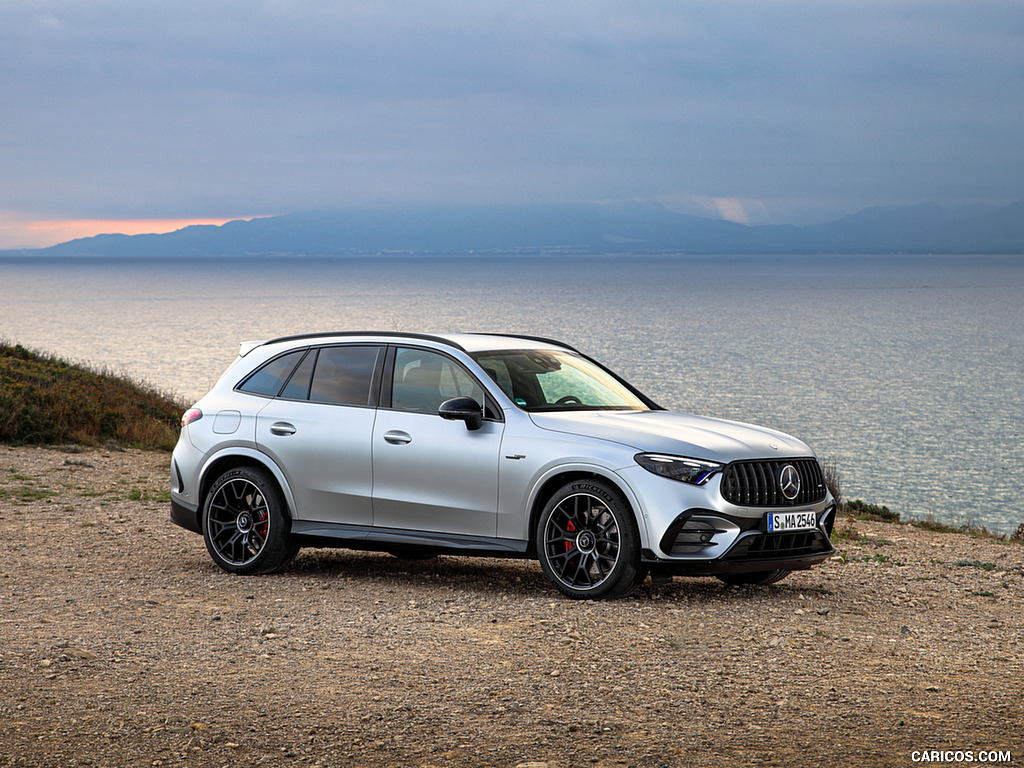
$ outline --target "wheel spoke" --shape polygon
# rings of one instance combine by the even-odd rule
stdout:
[[[253,553],[258,553],[262,548],[265,542],[265,537],[260,534],[257,530],[253,530],[247,538],[247,543]]]
[[[588,554],[583,554],[579,559],[573,579],[573,585],[585,587],[594,585],[592,579],[588,562],[592,560],[592,556]]]
[[[611,574],[619,558],[619,534],[615,518],[604,501],[586,493],[577,493],[561,501],[550,514],[543,533],[543,546],[547,562],[558,579],[569,587],[580,589],[591,589],[599,585]]]
[[[246,565],[259,555],[266,544],[270,528],[270,513],[266,498],[258,486],[245,478],[236,478],[219,487],[209,506],[207,525],[212,545],[220,556],[233,565]]]

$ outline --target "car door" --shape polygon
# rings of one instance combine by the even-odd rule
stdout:
[[[437,351],[413,347],[395,347],[389,353],[381,402],[373,432],[373,526],[464,535],[492,536],[496,535],[499,455],[504,425],[496,408],[491,408],[480,429],[469,430],[465,422],[442,419],[436,412],[443,401],[458,396],[470,396],[483,405],[486,401],[485,389],[458,361]]]
[[[278,397],[270,401],[257,416],[257,442],[260,448],[275,460],[286,476],[296,503],[296,519],[368,526],[372,523],[372,485],[371,440],[376,409],[376,386],[384,349],[381,345],[330,345],[312,350],[297,367]]]

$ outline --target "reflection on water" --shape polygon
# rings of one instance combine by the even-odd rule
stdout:
[[[176,262],[52,261],[0,261],[0,335],[12,341],[128,373],[189,399],[196,399],[215,381],[242,341],[309,331],[353,329],[520,332],[561,338],[609,364],[667,407],[763,424],[791,432],[810,442],[822,456],[837,456],[847,496],[887,505],[906,516],[933,515],[947,522],[973,521],[1012,532],[1024,519],[1018,488],[1024,485],[1024,351],[1024,257],[777,257],[494,258],[476,257]]]

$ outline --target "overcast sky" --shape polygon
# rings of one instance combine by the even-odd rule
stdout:
[[[334,207],[469,203],[659,200],[676,210],[757,223],[810,223],[844,215],[870,205],[1004,203],[1024,198],[1024,5],[1020,0],[947,2],[884,0],[750,0],[670,1],[434,0],[414,2],[327,0],[1,0],[0,5],[0,248],[63,241],[69,229],[45,229],[66,220],[112,232],[124,220],[220,220]]]

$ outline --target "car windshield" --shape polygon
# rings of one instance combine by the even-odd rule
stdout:
[[[526,411],[595,409],[604,410],[648,410],[648,406],[625,385],[595,363],[572,353],[555,350],[504,350],[474,353],[473,357],[510,399]]]

